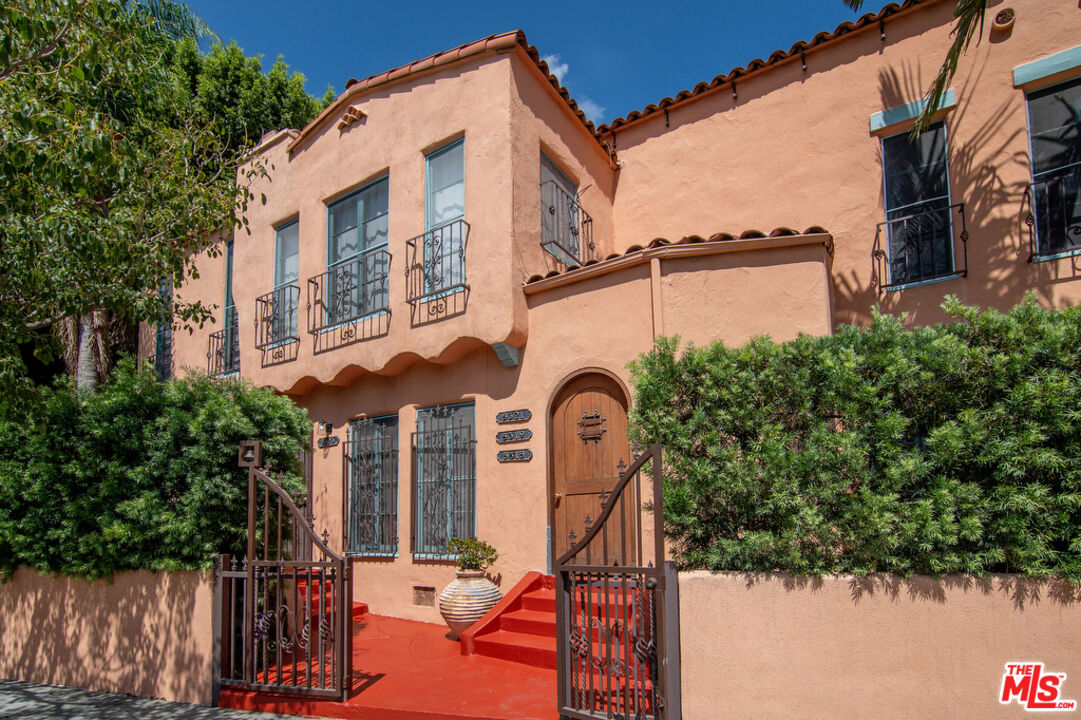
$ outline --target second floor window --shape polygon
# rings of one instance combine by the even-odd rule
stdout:
[[[1036,235],[1035,255],[1044,257],[1073,252],[1081,248],[1081,77],[1075,80],[1031,93],[1027,96],[1033,184],[1031,195]]]
[[[387,276],[390,258],[387,251],[389,211],[389,180],[383,178],[333,203],[328,206],[328,246],[326,296],[327,324],[344,322],[388,308]]]
[[[885,224],[890,285],[918,282],[948,276],[954,273],[954,254],[947,160],[947,140],[945,124],[939,120],[913,140],[907,131],[884,138],[882,142],[886,220]]]
[[[592,257],[591,219],[583,212],[578,203],[577,185],[542,151],[540,169],[542,246],[558,260],[569,267],[580,265]]]
[[[226,243],[225,258],[226,269],[225,276],[225,304],[222,330],[210,333],[210,347],[208,352],[209,370],[212,375],[221,376],[239,373],[240,366],[239,325],[233,294],[234,242],[231,237]]]
[[[441,293],[445,294],[463,288],[465,281],[465,250],[469,228],[464,220],[465,214],[464,140],[458,140],[426,156],[426,224],[421,246],[414,249],[414,257],[410,259],[416,272],[423,275],[410,280],[409,297],[429,298]]]
[[[274,290],[258,300],[259,343],[263,346],[298,340],[298,310],[300,293],[298,279],[299,243],[299,220],[294,220],[275,229]]]

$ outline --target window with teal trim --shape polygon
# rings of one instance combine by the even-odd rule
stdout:
[[[422,266],[424,275],[423,294],[430,294],[460,289],[465,284],[465,247],[468,235],[468,227],[465,221],[465,193],[464,140],[458,140],[426,156],[426,230],[423,240]]]
[[[391,255],[387,252],[389,227],[389,178],[383,178],[357,191],[328,205],[328,236],[326,304],[326,324],[332,325],[349,321],[387,308],[389,301],[387,282]]]
[[[343,454],[347,513],[347,530],[346,537],[348,554],[372,556],[395,556],[398,551],[398,416],[392,415],[351,421],[350,436]]]
[[[954,273],[954,253],[947,156],[947,138],[945,123],[940,121],[931,125],[914,140],[907,131],[883,138],[882,143],[886,215],[885,230],[887,244],[889,279],[888,285],[893,286],[946,277]]]
[[[1036,258],[1076,253],[1081,247],[1081,77],[1071,81],[1029,93],[1027,97],[1031,149],[1032,187],[1031,196]]]
[[[412,550],[416,557],[451,558],[447,545],[452,538],[475,538],[476,472],[475,408],[472,402],[421,409],[417,413],[417,429],[412,438],[414,518]]]

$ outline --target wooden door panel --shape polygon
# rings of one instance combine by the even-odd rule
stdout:
[[[553,406],[552,421],[552,456],[551,471],[553,475],[553,557],[558,557],[568,550],[570,533],[580,542],[586,531],[586,519],[596,522],[602,510],[600,498],[602,492],[610,492],[619,481],[619,462],[629,463],[630,457],[627,430],[626,406],[621,389],[615,381],[603,375],[589,375],[575,379],[561,392]],[[629,531],[627,520],[613,517],[609,524],[608,550],[609,560],[623,559],[625,543],[618,529]]]

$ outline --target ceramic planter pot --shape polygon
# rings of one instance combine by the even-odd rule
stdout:
[[[998,32],[1003,33],[1009,31],[1013,26],[1016,18],[1016,14],[1012,7],[1003,9],[996,14],[992,24],[992,29]]]
[[[496,585],[486,578],[483,571],[458,571],[455,579],[439,594],[439,609],[450,630],[453,639],[459,639],[460,633],[482,617],[502,598],[502,594]]]

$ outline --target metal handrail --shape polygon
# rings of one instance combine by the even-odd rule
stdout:
[[[1043,174],[1029,185],[1027,192],[1030,205],[1025,221],[1029,229],[1030,253],[1029,261],[1074,253],[1081,249],[1081,212],[1075,214],[1081,194],[1081,163],[1075,163]]]
[[[308,279],[308,333],[313,334],[383,311],[389,311],[388,279],[392,256],[385,248],[367,252],[357,257],[334,266],[320,274]]]
[[[255,329],[256,333],[256,348],[262,350],[276,344],[299,341],[297,312],[299,307],[300,289],[298,285],[292,284],[274,289],[256,299]]]
[[[540,184],[542,203],[541,234],[541,246],[564,264],[571,267],[583,265],[596,258],[592,229],[592,218],[582,207],[575,196],[569,193],[555,181],[550,180]]]
[[[872,255],[875,260],[878,286],[881,291],[929,281],[967,276],[967,242],[969,237],[964,202],[912,213],[877,223]],[[961,264],[956,263],[954,212],[960,219]],[[935,246],[938,242],[944,244],[948,262],[942,263],[942,256],[936,257]],[[902,245],[901,258],[894,254],[898,243]],[[905,271],[897,273],[898,262]],[[885,236],[886,248],[881,246]]]
[[[469,290],[466,280],[466,250],[471,227],[463,218],[432,229],[406,241],[407,259],[405,271],[407,283],[407,302],[416,305],[461,290]]]
[[[239,372],[240,356],[238,319],[235,307],[231,306],[226,308],[225,327],[209,334],[208,360],[208,371],[211,375],[218,376]]]

